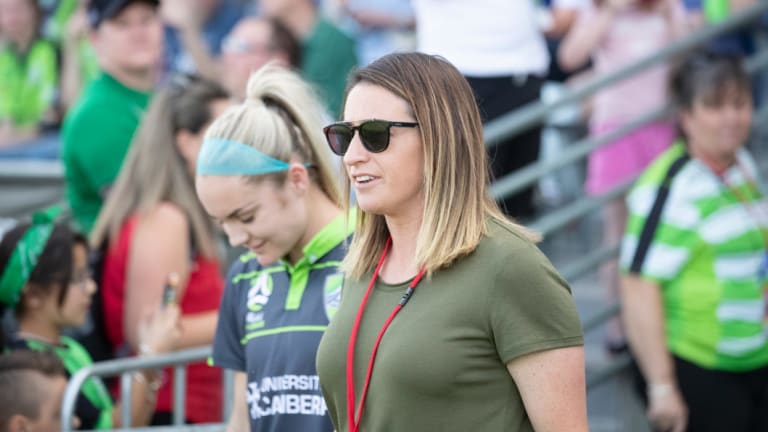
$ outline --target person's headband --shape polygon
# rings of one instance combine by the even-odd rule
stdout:
[[[204,139],[198,158],[196,170],[197,175],[260,175],[284,171],[290,169],[290,163],[273,158],[252,147],[236,141],[214,138]]]
[[[0,280],[0,303],[10,307],[15,307],[19,300],[23,288],[29,280],[30,275],[35,268],[53,230],[56,218],[61,212],[61,207],[51,207],[33,215],[31,224],[16,244]]]

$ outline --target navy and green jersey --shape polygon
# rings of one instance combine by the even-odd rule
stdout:
[[[11,46],[0,44],[0,121],[5,121],[17,126],[35,126],[43,122],[47,112],[55,105],[59,70],[57,49],[50,41],[39,39],[34,42],[26,53],[18,53]]]
[[[92,429],[107,430],[112,429],[112,418],[113,402],[104,383],[98,377],[91,377],[86,380],[76,401],[75,414],[80,419],[81,429]],[[83,346],[73,339],[63,336],[60,344],[54,345],[35,339],[15,338],[10,341],[8,348],[15,350],[26,349],[40,351],[52,351],[58,356],[64,365],[67,372],[68,378],[84,367],[91,365],[93,362],[90,356]]]
[[[246,394],[251,430],[260,432],[279,431],[329,432],[333,429],[321,391],[315,365],[316,350],[322,335],[339,305],[342,279],[338,269],[346,252],[346,241],[354,223],[342,214],[321,230],[305,247],[303,257],[293,265],[284,261],[268,266],[261,266],[253,253],[246,253],[232,266],[226,282],[213,349],[213,365],[246,372],[248,380]]]

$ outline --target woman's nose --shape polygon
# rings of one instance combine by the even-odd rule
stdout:
[[[237,247],[245,245],[248,237],[245,230],[233,223],[223,223],[222,226],[228,238],[229,242],[232,247]]]

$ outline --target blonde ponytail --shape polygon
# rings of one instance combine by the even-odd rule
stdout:
[[[252,74],[248,82],[245,101],[240,105],[230,108],[211,125],[206,134],[205,139],[221,139],[240,142],[276,159],[287,162],[292,158],[296,158],[312,167],[311,172],[316,171],[314,178],[320,188],[330,200],[340,206],[342,202],[338,178],[333,173],[331,156],[322,134],[322,127],[327,117],[317,96],[310,86],[306,83],[294,72],[274,64],[268,64]]]

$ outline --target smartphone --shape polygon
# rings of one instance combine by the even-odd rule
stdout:
[[[176,299],[177,287],[179,282],[179,278],[178,274],[174,273],[170,273],[167,278],[167,280],[163,291],[162,306],[165,307],[176,303]]]

